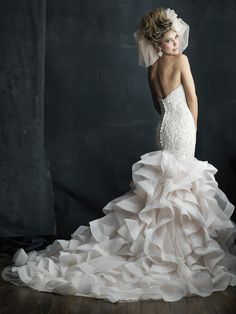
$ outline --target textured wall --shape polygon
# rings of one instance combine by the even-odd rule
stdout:
[[[0,54],[0,155],[1,162],[0,167],[0,237],[22,236],[26,235],[31,236],[55,233],[55,225],[52,188],[50,172],[44,145],[44,72],[45,50],[45,1],[10,0],[12,1],[1,1],[0,8],[0,41],[1,45]]]

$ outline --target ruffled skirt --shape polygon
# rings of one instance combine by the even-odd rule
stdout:
[[[104,216],[89,222],[89,226],[79,226],[71,236],[70,240],[58,239],[41,251],[32,251],[27,253],[21,248],[13,255],[13,264],[4,268],[2,275],[5,280],[17,285],[24,285],[40,291],[52,292],[64,295],[77,295],[105,299],[111,302],[120,302],[153,299],[162,299],[169,302],[176,301],[185,296],[196,295],[205,297],[216,291],[223,291],[229,286],[236,286],[236,260],[235,251],[236,225],[230,218],[235,208],[227,198],[223,191],[219,188],[214,176],[217,171],[215,167],[206,161],[201,161],[196,158],[186,159],[177,158],[174,154],[164,150],[160,150],[143,154],[140,160],[132,165],[132,182],[129,192],[109,202],[103,209]]]

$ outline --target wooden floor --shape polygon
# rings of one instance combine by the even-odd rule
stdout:
[[[175,302],[165,302],[161,300],[155,301],[148,301],[121,303],[111,303],[107,301],[91,298],[75,296],[64,296],[51,293],[37,291],[27,287],[19,287],[3,280],[0,275],[0,314],[23,314],[34,313],[41,314],[53,313],[60,314],[74,313],[85,314],[107,314],[168,314],[172,313],[181,314],[194,314],[198,313],[205,314],[211,314],[215,313],[224,314],[236,313],[236,287],[228,287],[224,292],[215,292],[208,297],[186,297],[179,301]],[[6,265],[11,264],[10,257],[0,257],[0,271]]]

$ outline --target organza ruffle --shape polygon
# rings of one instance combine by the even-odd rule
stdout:
[[[161,299],[171,302],[190,295],[208,296],[215,291],[223,291],[228,285],[236,286],[236,260],[235,251],[236,225],[230,218],[234,210],[234,205],[230,203],[223,191],[219,188],[214,176],[218,169],[206,161],[200,161],[196,158],[188,159],[178,159],[174,154],[164,150],[145,153],[141,159],[132,165],[132,183],[127,193],[109,202],[103,209],[104,216],[89,222],[89,226],[79,226],[71,236],[70,240],[57,239],[43,250],[26,253],[23,249],[18,249],[13,258],[14,265],[5,267],[2,273],[4,280],[9,281],[17,285],[25,285],[40,291],[52,292],[65,295],[80,295],[90,297],[106,299],[112,302],[118,302],[153,299]]]

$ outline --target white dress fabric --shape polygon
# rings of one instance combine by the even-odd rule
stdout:
[[[236,225],[230,218],[235,208],[227,198],[223,191],[219,188],[214,176],[218,170],[207,161],[201,161],[194,157],[196,137],[196,131],[193,117],[188,107],[183,87],[181,84],[164,99],[159,99],[162,111],[160,123],[156,130],[157,142],[161,144],[161,149],[143,154],[141,159],[132,165],[132,183],[128,192],[109,202],[103,209],[104,216],[89,222],[89,226],[79,226],[71,236],[70,240],[57,239],[43,250],[27,252],[22,249],[17,250],[13,257],[13,263],[2,270],[3,279],[17,285],[25,285],[37,290],[66,295],[74,295],[105,299],[111,302],[125,302],[151,299],[155,300],[160,299],[170,302],[176,301],[186,296],[195,295],[206,297],[215,291],[223,291],[229,286],[236,286],[236,260],[235,251]]]

